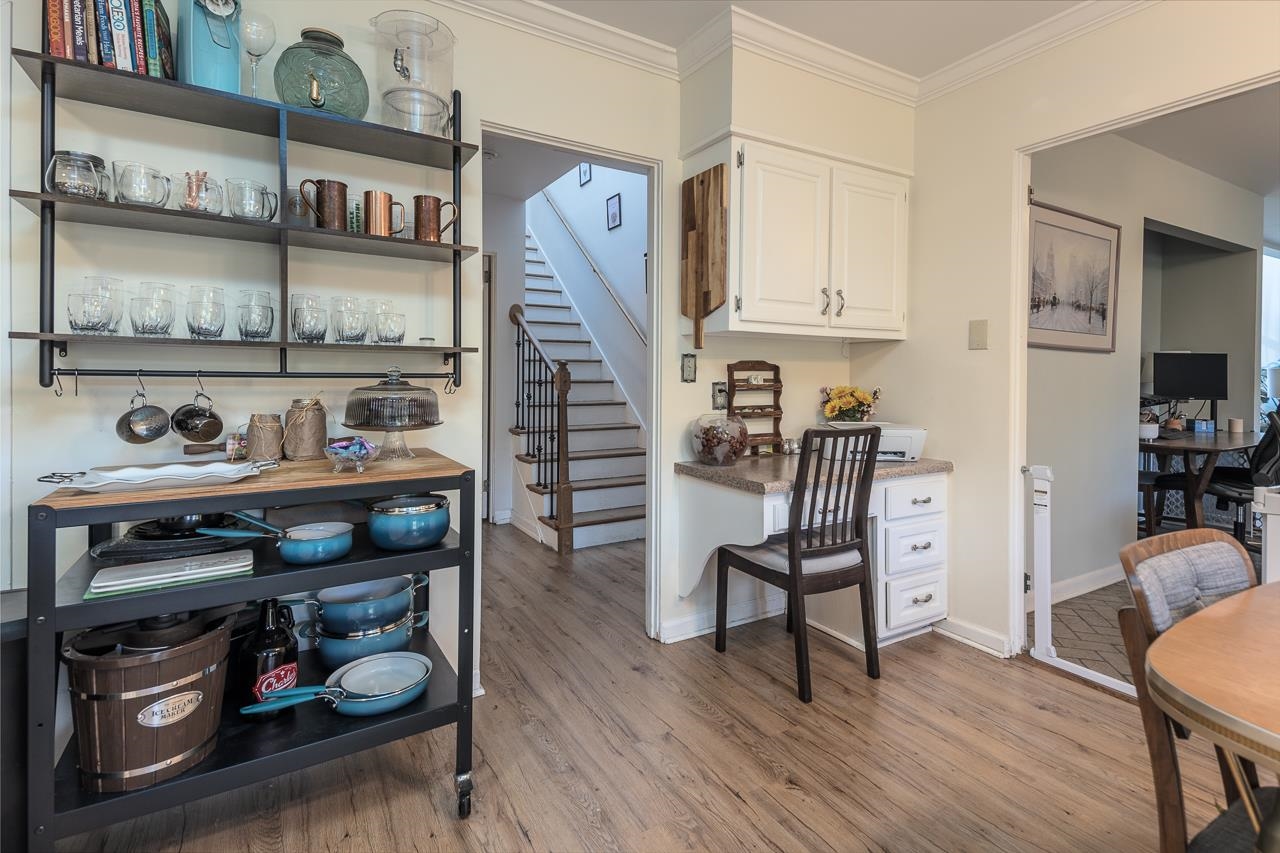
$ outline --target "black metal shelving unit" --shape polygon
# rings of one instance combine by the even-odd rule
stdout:
[[[289,368],[289,352],[330,350],[352,352],[369,351],[441,355],[447,371],[404,371],[403,377],[446,379],[456,387],[462,384],[461,354],[479,351],[461,345],[461,262],[479,250],[461,242],[461,212],[451,227],[450,242],[434,243],[317,228],[297,228],[274,222],[258,223],[183,211],[61,196],[42,186],[42,192],[11,190],[10,196],[40,217],[39,330],[11,332],[10,338],[36,340],[40,349],[39,382],[49,388],[60,375],[196,377],[195,370],[81,369],[55,366],[55,355],[66,358],[71,344],[128,343],[138,345],[217,345],[276,350],[279,366],[269,370],[200,370],[200,377],[287,378],[380,378],[384,372],[297,371]],[[55,332],[54,246],[55,226],[60,221],[275,245],[279,247],[279,294],[282,307],[289,301],[289,251],[292,247],[391,257],[452,266],[452,347],[309,345],[290,341],[287,316],[279,317],[277,340],[260,342],[221,341],[203,342],[178,339],[82,336]],[[289,141],[452,171],[453,200],[461,197],[461,168],[478,152],[478,146],[461,141],[461,94],[453,91],[453,138],[435,137],[335,115],[88,64],[16,48],[11,56],[41,91],[40,173],[54,152],[56,99],[77,101],[275,138],[278,142],[279,197],[283,202],[287,194]]]
[[[456,725],[455,780],[459,817],[470,815],[472,790],[471,663],[473,656],[475,479],[473,471],[444,459],[444,467],[407,468],[402,478],[371,481],[356,475],[336,476],[326,485],[268,487],[271,471],[247,490],[150,500],[128,492],[117,500],[70,506],[55,493],[28,507],[29,555],[27,680],[27,841],[31,850],[52,851],[55,840],[244,786],[445,725]],[[374,717],[344,717],[318,702],[296,708],[293,716],[265,725],[243,721],[234,702],[225,701],[217,746],[207,758],[180,775],[145,789],[120,793],[94,793],[81,789],[74,738],[59,761],[54,742],[58,652],[64,632],[157,614],[218,606],[413,572],[426,572],[459,566],[457,655],[461,678],[427,632],[415,634],[413,649],[430,657],[433,667],[425,696],[398,710]],[[90,546],[111,536],[111,523],[183,514],[307,504],[436,491],[457,491],[457,529],[435,548],[409,552],[382,552],[370,542],[365,525],[357,525],[352,552],[341,560],[309,567],[283,564],[269,543],[256,545],[253,575],[87,601],[82,598],[100,564],[85,552],[61,578],[57,578],[57,533],[62,528],[86,527]],[[314,652],[302,652],[299,663],[299,683],[321,683],[328,674]],[[286,463],[321,467],[326,463]]]

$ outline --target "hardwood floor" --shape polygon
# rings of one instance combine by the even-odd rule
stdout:
[[[780,617],[730,630],[726,655],[714,653],[711,635],[668,646],[644,638],[642,542],[579,550],[560,560],[508,526],[485,528],[482,675],[487,694],[476,701],[476,790],[473,815],[465,822],[454,818],[451,734],[437,731],[60,844],[63,850],[195,851],[644,850],[1140,851],[1156,849],[1156,825],[1149,767],[1136,706],[1021,661],[1002,661],[934,634],[884,648],[880,682],[866,679],[861,654],[816,632],[811,633],[814,703],[804,706],[794,695],[792,645]],[[1201,738],[1180,746],[1192,829],[1208,821],[1222,795],[1212,755]]]

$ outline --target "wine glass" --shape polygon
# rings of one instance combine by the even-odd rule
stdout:
[[[258,98],[257,72],[261,58],[271,51],[276,41],[275,25],[271,19],[262,12],[246,8],[242,10],[239,27],[239,32],[242,45],[249,57],[251,69],[251,96]]]

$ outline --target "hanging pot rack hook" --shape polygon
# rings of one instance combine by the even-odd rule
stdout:
[[[201,394],[205,394],[205,389],[202,382],[201,376],[201,372],[198,368],[195,372],[195,377],[197,381],[198,387]]]
[[[64,392],[61,380],[60,374],[56,373],[54,375],[56,386],[53,390],[55,397],[60,398],[64,396]]]
[[[145,397],[146,391],[145,386],[142,380],[142,374],[141,369],[137,369],[136,376],[140,391]]]

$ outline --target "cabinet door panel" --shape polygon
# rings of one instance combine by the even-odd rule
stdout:
[[[830,323],[832,327],[901,330],[905,323],[907,222],[906,209],[906,180],[849,168],[837,168],[833,170],[832,207],[831,287],[834,301]]]
[[[820,312],[825,300],[820,290],[828,285],[830,206],[830,167],[820,160],[766,145],[744,144],[742,211],[742,236],[741,317],[745,320],[826,327],[828,318]]]

